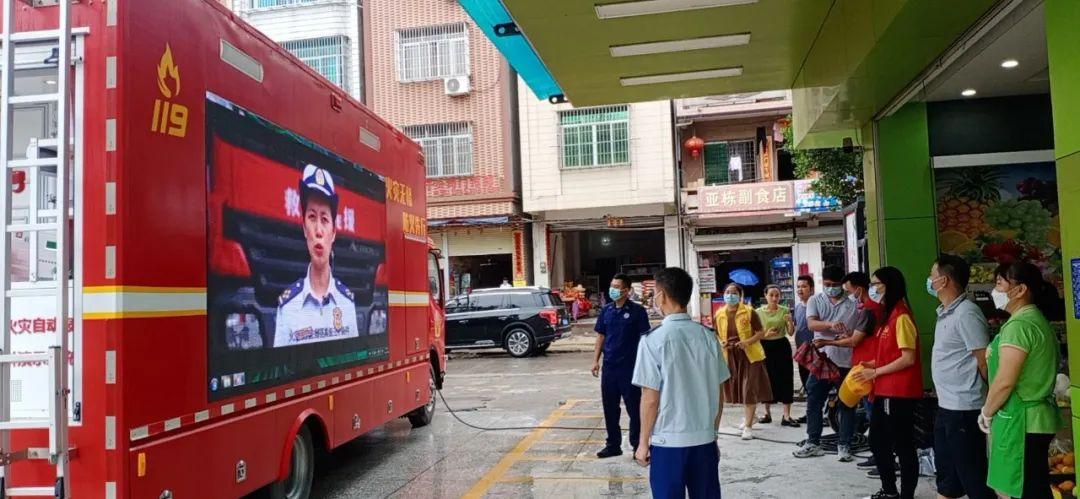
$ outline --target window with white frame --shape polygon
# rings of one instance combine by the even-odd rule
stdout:
[[[561,167],[568,168],[621,165],[630,163],[629,130],[629,109],[627,105],[619,105],[593,108],[568,110],[559,112],[559,140]]]
[[[343,89],[348,85],[347,68],[348,38],[344,36],[330,36],[317,38],[290,41],[282,42],[281,46],[332,82]]]
[[[396,32],[396,60],[398,82],[415,82],[433,80],[451,76],[470,75],[468,34],[464,23],[403,29]]]
[[[436,177],[471,175],[473,171],[473,135],[472,124],[467,122],[433,124],[409,126],[404,127],[404,133],[421,145],[426,159],[427,177],[431,178]]]

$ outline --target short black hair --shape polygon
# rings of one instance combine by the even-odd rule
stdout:
[[[631,280],[630,280],[629,276],[623,273],[617,273],[611,280],[620,280],[625,288],[630,288],[632,284]]]
[[[655,287],[659,288],[669,297],[683,307],[687,306],[691,297],[694,283],[690,275],[683,269],[676,267],[669,267],[662,270],[655,275]]]
[[[822,276],[823,280],[827,280],[835,282],[842,282],[844,275],[844,271],[841,267],[837,266],[825,266],[822,272]]]
[[[805,274],[798,276],[797,281],[803,281],[807,283],[811,288],[814,288],[815,286],[814,278],[811,275]]]
[[[859,288],[868,289],[870,284],[869,276],[862,272],[851,272],[844,276],[841,283],[848,283]]]
[[[939,274],[947,277],[956,283],[961,290],[965,290],[969,284],[971,271],[970,264],[964,259],[958,256],[947,254],[941,254],[935,262],[937,266]]]

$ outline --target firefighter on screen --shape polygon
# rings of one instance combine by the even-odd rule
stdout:
[[[303,230],[310,259],[307,275],[288,287],[280,296],[276,319],[274,347],[280,347],[353,337],[359,336],[353,293],[341,282],[333,277],[330,265],[332,250],[336,235],[335,223],[337,214],[338,200],[331,175],[327,171],[309,164],[304,169],[299,186],[303,223]]]

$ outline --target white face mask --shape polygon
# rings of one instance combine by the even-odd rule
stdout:
[[[1007,292],[1001,291],[995,288],[991,292],[991,297],[996,308],[999,309],[1004,310],[1010,301],[1010,299]]]

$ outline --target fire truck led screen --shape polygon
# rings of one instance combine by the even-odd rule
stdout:
[[[208,392],[213,400],[262,389],[312,375],[388,358],[388,289],[383,279],[386,221],[385,184],[382,177],[298,135],[213,94],[206,95],[208,210]]]

